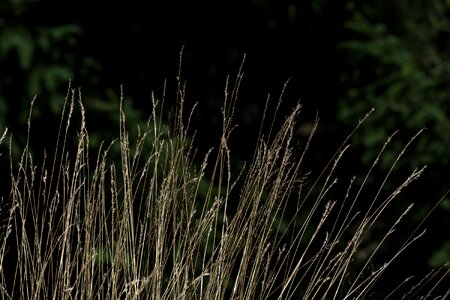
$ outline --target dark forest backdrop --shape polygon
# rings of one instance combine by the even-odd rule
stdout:
[[[0,3],[0,130],[8,126],[18,146],[25,139],[27,115],[31,99],[36,95],[37,103],[33,119],[35,132],[42,132],[35,140],[36,146],[53,147],[55,135],[47,134],[58,117],[71,79],[71,87],[80,88],[86,106],[93,148],[108,135],[118,118],[117,110],[121,84],[126,98],[129,122],[136,124],[144,123],[149,113],[151,91],[161,96],[167,79],[167,107],[173,103],[180,51],[184,45],[181,65],[183,78],[187,80],[187,106],[191,107],[198,102],[191,127],[199,129],[196,140],[202,152],[216,141],[221,124],[220,107],[227,75],[235,75],[245,55],[244,76],[235,121],[239,126],[232,140],[237,161],[251,159],[252,151],[267,96],[277,98],[288,80],[280,115],[290,111],[299,98],[303,106],[300,136],[310,127],[317,113],[320,118],[319,130],[313,144],[310,166],[312,172],[319,172],[346,136],[372,107],[376,110],[352,139],[354,151],[341,170],[344,179],[365,172],[389,135],[399,130],[394,141],[373,176],[373,182],[384,173],[410,138],[422,128],[427,130],[412,144],[398,168],[398,183],[393,178],[391,184],[398,184],[414,167],[429,166],[421,179],[403,192],[390,212],[396,216],[411,202],[415,203],[414,213],[403,227],[411,229],[439,200],[450,187],[450,3],[444,0],[352,1],[317,0],[309,1],[222,1],[202,3],[164,1],[141,4],[126,2],[35,1],[5,0]],[[424,271],[450,261],[450,200],[446,197],[427,221],[428,232],[406,255],[400,268],[406,273]]]

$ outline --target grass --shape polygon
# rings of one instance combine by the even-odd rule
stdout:
[[[335,172],[349,148],[347,139],[315,179],[302,168],[318,123],[313,127],[301,150],[295,140],[301,106],[296,104],[279,129],[271,127],[267,137],[260,131],[253,158],[242,171],[233,169],[229,140],[234,128],[233,117],[242,76],[241,70],[234,81],[227,80],[223,105],[223,130],[216,146],[206,153],[201,164],[194,163],[197,153],[188,135],[191,112],[187,118],[184,109],[184,83],[178,82],[176,116],[173,128],[169,130],[161,121],[159,112],[165,99],[152,98],[152,111],[146,128],[140,128],[138,136],[131,139],[121,97],[120,122],[116,140],[103,143],[96,153],[90,148],[85,109],[80,94],[71,89],[67,95],[54,150],[37,163],[27,142],[19,161],[9,160],[9,194],[1,199],[2,205],[0,292],[2,299],[365,299],[418,299],[422,297],[449,297],[448,267],[444,266],[423,276],[398,278],[397,288],[385,290],[376,284],[389,273],[391,266],[423,233],[421,225],[412,230],[398,249],[392,249],[390,257],[382,248],[411,209],[411,205],[393,221],[391,227],[377,240],[371,240],[371,232],[402,190],[421,175],[423,169],[414,170],[399,186],[388,193],[383,192],[383,186],[394,176],[395,162],[368,203],[364,188],[378,161],[374,162],[359,186],[353,177],[348,185],[337,182]],[[116,158],[110,149],[118,145],[121,154]],[[31,123],[33,103],[30,112],[28,136],[33,135]],[[9,135],[5,129],[0,143],[6,143]],[[389,139],[380,151],[380,157],[389,143]],[[333,192],[339,185],[343,193]]]

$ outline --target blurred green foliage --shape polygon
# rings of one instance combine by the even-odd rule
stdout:
[[[428,189],[410,196],[419,204],[415,219],[422,219],[433,205],[448,190],[448,172],[450,168],[450,84],[450,1],[421,1],[396,1],[389,3],[381,1],[373,1],[361,3],[352,2],[353,17],[345,24],[351,33],[351,37],[339,45],[347,51],[350,68],[344,78],[349,86],[345,97],[339,102],[338,120],[351,126],[357,122],[362,116],[375,107],[375,111],[353,139],[353,143],[361,147],[362,159],[363,164],[370,164],[377,156],[381,146],[391,134],[398,130],[397,136],[381,158],[381,168],[385,170],[389,168],[403,148],[406,141],[423,128],[427,128],[408,150],[408,159],[401,160],[398,167],[406,170],[423,165],[430,165],[429,171],[422,182]],[[442,245],[436,245],[437,249],[431,256],[429,263],[434,267],[450,261],[449,243]],[[449,212],[450,202],[447,196],[440,205],[440,209]],[[447,228],[446,220],[435,220],[436,227]],[[431,202],[426,199],[436,199]]]
[[[76,37],[82,33],[82,29],[75,24],[64,24],[51,27],[41,26],[33,26],[24,22],[23,17],[27,10],[27,2],[19,1],[5,1],[0,7],[0,53],[0,67],[2,71],[1,78],[0,108],[1,127],[5,126],[10,106],[19,107],[19,115],[13,116],[22,123],[26,121],[28,117],[26,108],[35,95],[47,95],[52,112],[56,113],[60,111],[64,98],[65,93],[61,93],[61,84],[67,89],[68,82],[74,76],[73,69],[75,61],[74,53],[66,50],[76,45]]]
[[[45,23],[46,19],[41,16],[37,20],[32,17],[37,4],[41,4],[35,1],[8,0],[0,3],[0,129],[6,126],[13,127],[11,131],[16,135],[13,141],[12,154],[17,157],[21,152],[19,145],[24,143],[26,129],[31,100],[36,96],[38,104],[33,109],[32,123],[37,123],[35,130],[50,133],[52,140],[56,137],[57,131],[47,132],[47,129],[55,129],[54,125],[58,122],[68,89],[77,89],[76,84],[85,83],[90,87],[99,81],[101,66],[93,57],[80,55],[81,46],[79,40],[83,34],[83,29],[80,25],[73,23],[59,24]],[[103,91],[90,92],[84,101],[92,120],[101,121],[91,123],[89,127],[95,129],[90,137],[93,148],[98,147],[102,140],[112,139],[111,126],[118,128],[119,112],[120,86],[115,89],[109,88]],[[125,101],[124,109],[126,110],[129,121],[136,125],[145,126],[145,121],[141,113],[134,109],[131,101]],[[137,135],[137,126],[131,131]],[[44,146],[47,141],[41,136]]]
[[[391,4],[365,5],[354,10],[353,18],[345,25],[355,33],[354,38],[341,43],[341,46],[348,50],[350,60],[355,65],[349,75],[353,86],[348,90],[347,95],[340,103],[338,119],[348,124],[353,124],[373,107],[375,112],[362,129],[362,133],[355,138],[355,142],[364,147],[363,162],[368,163],[376,157],[380,147],[391,133],[399,129],[410,137],[422,128],[427,128],[427,132],[420,137],[414,147],[414,154],[408,162],[413,166],[431,164],[449,167],[450,161],[450,87],[448,83],[450,79],[450,25],[449,20],[450,2],[446,1],[397,1]],[[393,149],[382,158],[382,166],[388,168],[402,148],[403,141],[394,142]]]

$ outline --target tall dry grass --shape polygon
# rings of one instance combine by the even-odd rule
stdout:
[[[381,180],[379,192],[363,199],[365,183],[376,165],[376,160],[359,186],[352,178],[341,196],[332,193],[337,184],[334,172],[349,148],[346,140],[317,178],[311,178],[302,167],[317,126],[317,122],[300,150],[295,140],[301,105],[295,106],[280,128],[271,128],[268,137],[260,132],[253,159],[244,170],[232,170],[229,139],[234,128],[233,117],[242,76],[241,70],[233,82],[227,81],[222,109],[223,115],[223,133],[217,137],[218,144],[207,153],[200,165],[194,163],[195,150],[188,136],[190,115],[184,111],[184,84],[178,83],[175,125],[171,131],[161,122],[158,108],[165,100],[152,96],[152,109],[147,128],[141,128],[138,138],[130,140],[126,118],[121,99],[120,124],[115,142],[104,142],[96,154],[90,149],[85,108],[77,91],[70,89],[62,114],[54,152],[36,162],[27,144],[19,161],[10,160],[10,192],[2,198],[0,293],[3,299],[364,299],[371,298],[416,299],[420,296],[436,296],[443,284],[448,286],[448,268],[443,267],[417,280],[410,278],[399,279],[398,289],[386,291],[377,290],[377,282],[388,272],[392,263],[425,232],[411,229],[411,235],[380,264],[375,259],[402,219],[411,209],[412,204],[392,222],[392,226],[379,240],[371,241],[374,247],[361,253],[373,228],[402,190],[421,175],[423,169],[414,170],[399,186],[386,195],[381,190],[393,175],[395,167]],[[120,144],[120,159],[114,159],[110,152],[114,144]],[[40,135],[31,126],[31,109],[28,135]],[[5,130],[0,142],[7,142],[8,136]],[[372,203],[362,210],[359,202]],[[448,297],[449,291],[444,291],[441,296]],[[75,147],[70,141],[76,136]],[[364,264],[359,258],[364,254]]]

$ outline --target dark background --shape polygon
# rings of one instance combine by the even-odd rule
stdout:
[[[379,224],[380,228],[388,226],[411,201],[415,203],[415,209],[402,228],[409,233],[449,188],[450,130],[448,80],[450,76],[449,5],[444,1],[417,1],[413,4],[403,0],[387,3],[383,1],[337,1],[327,0],[305,1],[232,1],[188,2],[164,1],[160,3],[109,2],[2,1],[0,8],[0,124],[3,129],[7,125],[14,134],[18,150],[25,140],[26,122],[30,100],[37,94],[37,104],[34,117],[35,131],[46,132],[54,128],[70,78],[72,87],[81,89],[88,112],[88,124],[93,144],[114,134],[121,84],[128,104],[129,120],[140,125],[150,114],[150,98],[152,91],[159,98],[167,79],[167,110],[174,105],[180,51],[183,47],[181,68],[182,79],[187,81],[187,109],[199,102],[192,121],[192,128],[198,129],[195,145],[203,152],[218,142],[221,125],[220,107],[223,101],[226,77],[237,73],[245,55],[244,74],[235,121],[239,126],[231,141],[236,162],[251,159],[266,98],[270,93],[274,105],[285,83],[289,80],[277,121],[282,121],[299,99],[303,107],[298,134],[301,141],[317,114],[320,118],[320,125],[306,165],[315,176],[319,173],[343,140],[372,107],[376,109],[373,115],[351,140],[354,149],[339,170],[344,182],[354,175],[363,175],[388,136],[398,129],[397,138],[386,153],[367,186],[369,192],[375,193],[377,186],[401,149],[420,128],[428,128],[413,144],[397,167],[395,176],[388,181],[388,186],[400,183],[414,167],[429,166],[421,180],[401,193],[395,207],[388,210],[385,224]],[[403,262],[391,272],[394,279],[399,269],[401,274],[423,274],[428,270],[449,261],[450,253],[448,213],[450,205],[447,197],[427,221],[428,234],[404,255]],[[54,136],[41,134],[34,140],[36,147],[53,145]],[[399,245],[392,241],[391,250]]]

